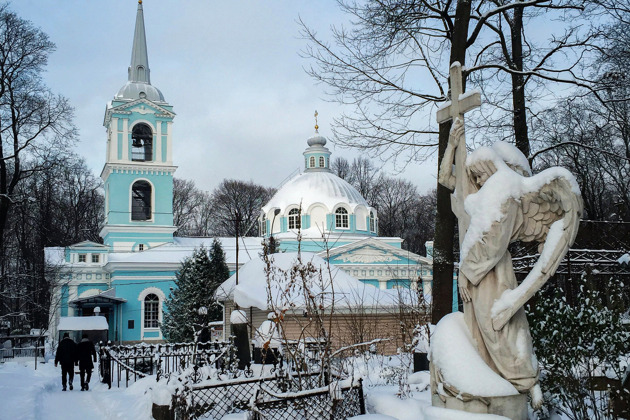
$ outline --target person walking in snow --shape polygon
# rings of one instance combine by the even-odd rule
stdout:
[[[66,391],[66,385],[69,384],[70,390],[73,390],[74,367],[76,360],[76,353],[77,347],[75,342],[70,338],[68,333],[64,333],[63,339],[59,343],[55,357],[55,368],[59,364],[61,364],[62,381],[62,391]]]
[[[81,391],[85,391],[89,390],[89,384],[94,366],[93,362],[96,362],[96,353],[94,344],[89,339],[87,334],[83,334],[81,342],[77,346],[77,357],[79,364],[81,384]],[[87,372],[87,378],[85,376]]]

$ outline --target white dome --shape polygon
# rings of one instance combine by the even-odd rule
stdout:
[[[336,175],[328,171],[318,171],[314,172],[306,172],[298,175],[284,185],[262,209],[266,215],[272,208],[278,208],[284,213],[288,206],[301,206],[304,215],[307,213],[310,206],[316,203],[324,204],[330,212],[339,204],[347,204],[352,211],[356,206],[362,205],[369,209],[368,203],[354,187],[344,180]]]
[[[159,89],[150,84],[141,82],[127,82],[118,92],[115,96],[115,99],[128,99],[133,100],[145,98],[153,102],[165,102],[164,96]]]

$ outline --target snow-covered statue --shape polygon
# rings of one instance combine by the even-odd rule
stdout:
[[[440,166],[439,183],[454,191],[452,203],[453,211],[458,217],[460,237],[459,293],[464,303],[464,316],[452,314],[446,317],[442,330],[439,323],[431,345],[432,376],[436,386],[435,393],[448,409],[447,397],[455,397],[460,405],[451,407],[469,411],[499,414],[515,419],[526,418],[526,395],[530,394],[532,406],[538,409],[542,403],[542,395],[538,382],[538,364],[532,348],[532,341],[523,305],[538,291],[555,271],[575,238],[583,208],[580,191],[573,175],[563,168],[551,168],[532,176],[527,158],[515,147],[501,141],[490,147],[481,147],[466,157],[463,118],[454,116],[448,145]],[[524,281],[518,286],[507,246],[513,241],[538,242],[540,257]],[[463,341],[468,340],[476,350],[477,356],[448,356],[472,359],[467,363],[486,366],[459,366],[444,355],[451,350],[442,348],[452,344],[454,331],[460,331]],[[492,398],[505,398],[492,408]],[[467,346],[460,343],[460,351]]]

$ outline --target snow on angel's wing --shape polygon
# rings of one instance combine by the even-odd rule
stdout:
[[[492,321],[494,330],[500,330],[523,305],[536,293],[555,272],[566,253],[575,240],[583,208],[582,200],[574,177],[567,171],[561,168],[551,168],[524,180],[527,192],[521,198],[523,214],[523,226],[518,238],[525,242],[537,241],[541,243],[539,247],[540,255],[532,270],[521,284],[513,290],[506,290],[500,299],[496,300],[492,308]]]

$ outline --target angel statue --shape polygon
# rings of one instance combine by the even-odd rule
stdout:
[[[480,147],[465,158],[465,169],[453,175],[454,151],[463,144],[464,126],[461,119],[455,118],[443,160],[440,167],[439,182],[451,190],[463,184],[469,192],[463,203],[467,226],[460,248],[459,289],[464,305],[465,318],[480,355],[489,367],[509,382],[521,393],[529,393],[535,410],[542,405],[542,395],[538,381],[539,372],[538,363],[533,351],[531,335],[523,306],[544,284],[555,271],[575,239],[583,207],[579,188],[572,174],[560,167],[549,168],[532,177],[528,159],[515,147],[505,142],[497,142],[491,147]],[[538,241],[540,257],[524,281],[519,286],[514,273],[508,245],[516,240],[526,242]],[[457,181],[457,176],[466,177]]]

